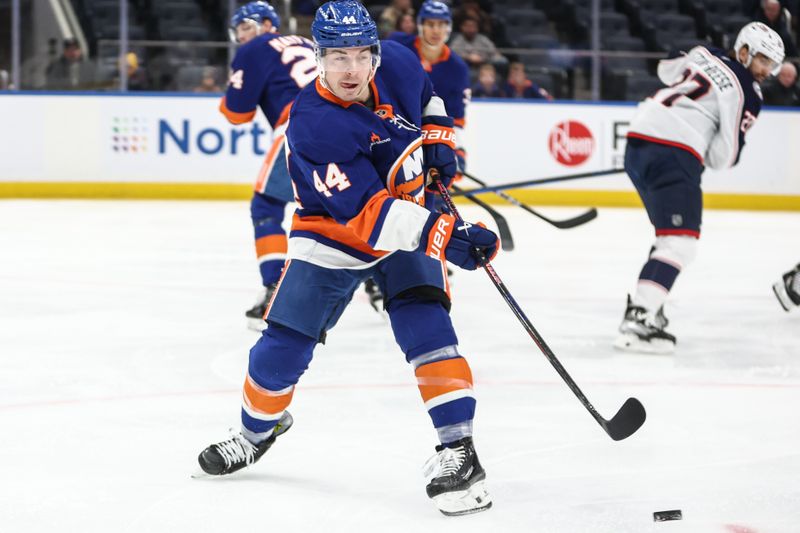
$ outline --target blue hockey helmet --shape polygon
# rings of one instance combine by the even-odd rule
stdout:
[[[424,20],[430,19],[443,20],[452,23],[452,16],[449,6],[443,2],[434,0],[426,0],[421,6],[417,18],[417,24],[421,25]]]
[[[371,53],[370,66],[372,70],[371,79],[380,64],[381,50],[377,26],[367,10],[360,2],[353,0],[336,0],[327,2],[318,8],[311,28],[320,81],[327,87],[325,77],[326,70],[335,71],[356,68],[353,63],[343,61],[341,66],[337,65],[326,65],[324,58],[327,49],[340,48],[352,48],[369,47]]]
[[[233,42],[237,42],[236,29],[239,25],[245,22],[251,22],[260,27],[264,20],[269,20],[274,30],[279,29],[281,20],[275,9],[267,2],[260,0],[251,2],[240,7],[235,11],[230,22],[229,33]]]
[[[311,29],[314,42],[320,48],[340,48],[361,47],[379,45],[379,39],[377,26],[367,10],[360,2],[353,0],[338,0],[325,3],[317,11]]]

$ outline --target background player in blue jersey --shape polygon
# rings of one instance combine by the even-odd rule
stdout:
[[[402,43],[416,54],[432,82],[437,95],[443,100],[448,115],[454,118],[456,137],[457,159],[460,171],[466,170],[465,163],[466,153],[463,146],[463,129],[466,124],[466,109],[471,97],[469,69],[466,63],[446,45],[452,29],[452,16],[449,6],[441,1],[427,0],[421,5],[417,18],[418,35],[410,35],[399,32],[391,33],[388,38]]]
[[[232,124],[241,124],[253,120],[259,106],[273,129],[273,141],[257,178],[251,203],[251,217],[254,230],[256,252],[263,286],[253,307],[246,312],[249,327],[261,331],[267,326],[263,318],[270,297],[274,291],[285,261],[287,245],[286,233],[282,226],[286,206],[293,198],[283,147],[284,133],[290,105],[300,89],[316,78],[316,65],[311,42],[300,36],[283,36],[277,33],[281,20],[269,3],[259,1],[246,4],[238,9],[232,18],[230,28],[231,38],[242,45],[233,59],[229,84],[219,109]]]
[[[287,411],[296,384],[310,363],[315,345],[323,340],[341,315],[359,284],[368,277],[374,278],[387,298],[387,310],[396,340],[417,377],[419,389],[440,442],[428,464],[430,479],[426,492],[444,514],[461,514],[485,510],[492,504],[484,485],[485,473],[478,460],[471,437],[475,405],[470,367],[458,350],[458,342],[448,313],[450,306],[444,260],[471,271],[496,254],[500,242],[492,231],[425,208],[428,169],[438,169],[445,184],[456,174],[453,123],[415,56],[395,42],[378,42],[377,27],[362,4],[351,0],[327,3],[318,9],[312,28],[320,78],[300,92],[292,108],[287,133],[288,162],[298,207],[293,219],[286,266],[267,313],[268,327],[251,351],[243,398],[241,433],[205,449],[198,459],[204,471],[214,475],[231,473],[255,462],[293,422]]]
[[[668,322],[664,314],[663,306],[679,273],[694,257],[700,233],[702,210],[701,176],[705,165],[718,169],[733,167],[738,162],[747,132],[758,116],[762,101],[759,83],[779,70],[784,58],[784,45],[777,33],[761,23],[750,23],[741,30],[730,55],[721,50],[698,45],[682,56],[658,62],[658,75],[668,87],[660,90],[640,104],[630,126],[625,157],[625,169],[642,199],[656,234],[655,242],[640,273],[635,294],[628,302],[614,347],[624,350],[667,354],[674,350],[676,338],[665,330]]]

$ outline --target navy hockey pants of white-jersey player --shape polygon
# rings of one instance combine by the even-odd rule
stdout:
[[[337,322],[359,284],[369,277],[373,278],[387,298],[387,310],[396,341],[414,370],[422,397],[441,442],[452,442],[472,435],[472,424],[475,408],[470,367],[457,350],[458,342],[448,312],[450,304],[446,291],[446,276],[442,263],[419,252],[398,251],[368,269],[329,269],[296,259],[288,261],[267,315],[268,327],[251,351],[243,397],[242,416],[243,435],[252,442],[259,442],[269,437],[292,398],[294,387],[311,362],[314,347]],[[371,349],[365,344],[359,352]]]
[[[634,138],[628,138],[625,156],[625,169],[643,202],[650,220],[655,230],[655,242],[640,273],[633,303],[651,312],[661,309],[681,270],[693,259],[702,221],[702,201],[701,178],[704,167],[696,156],[684,149]]]

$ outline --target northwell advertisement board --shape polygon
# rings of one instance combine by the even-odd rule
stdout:
[[[0,95],[0,190],[12,191],[43,190],[42,185],[65,191],[80,183],[87,192],[92,184],[125,184],[129,192],[159,184],[180,184],[186,189],[216,186],[223,196],[237,190],[236,197],[245,197],[270,146],[271,129],[259,112],[255,122],[239,126],[230,125],[217,110],[218,96],[180,95],[21,94],[5,93]],[[625,135],[636,105],[490,101],[473,101],[468,109],[465,143],[468,153],[468,170],[490,184],[550,177],[621,167],[625,148]],[[737,195],[774,195],[785,208],[794,208],[800,196],[800,151],[791,148],[800,145],[800,113],[788,110],[765,110],[749,133],[739,166],[722,172],[705,171],[704,192]],[[599,191],[631,193],[632,187],[624,174],[614,176],[556,183],[549,187],[560,191]]]

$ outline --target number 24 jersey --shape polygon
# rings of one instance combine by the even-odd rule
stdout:
[[[421,127],[423,116],[446,116],[444,104],[433,92],[433,87],[417,57],[399,43],[382,40],[382,61],[370,86],[374,107],[340,100],[318,80],[301,91],[292,107],[287,134],[287,157],[296,199],[300,206],[295,214],[290,233],[288,259],[299,259],[328,268],[365,268],[396,250],[414,250],[418,246],[422,229],[431,213],[424,207],[425,189]]]
[[[227,89],[220,106],[220,110],[233,124],[242,124],[253,119],[259,105],[273,129],[285,122],[290,105],[301,89],[317,77],[316,64],[312,43],[307,39],[299,36],[268,33],[256,37],[238,49],[231,66],[231,75]]]

